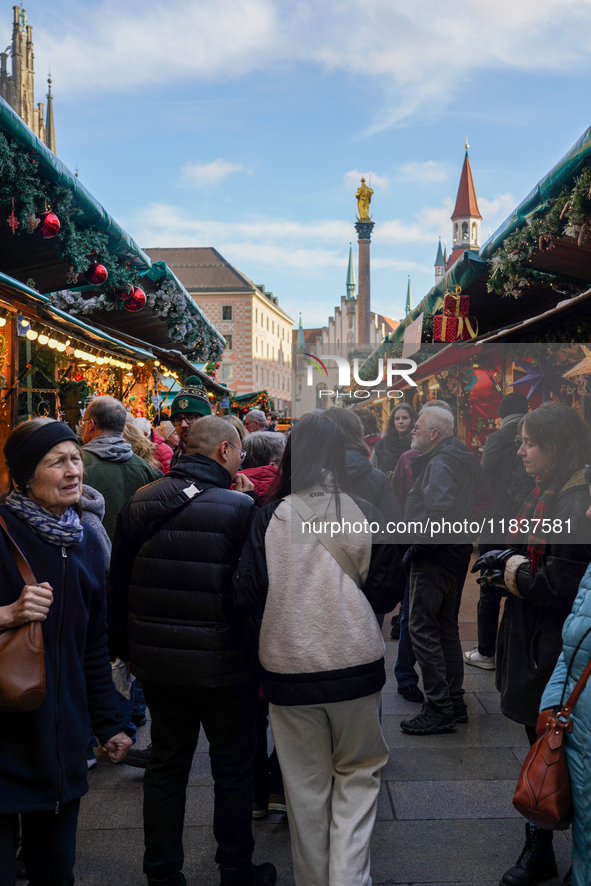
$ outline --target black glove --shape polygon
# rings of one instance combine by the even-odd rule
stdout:
[[[499,570],[504,571],[504,565],[507,559],[516,553],[514,549],[508,548],[503,550],[499,549],[490,551],[480,556],[473,565],[471,572],[474,573],[480,570],[490,571]]]

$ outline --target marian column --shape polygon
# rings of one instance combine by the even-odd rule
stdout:
[[[370,241],[374,223],[369,215],[369,207],[373,190],[365,184],[365,178],[361,177],[361,185],[356,192],[358,207],[358,220],[355,225],[356,230],[358,234],[359,252],[358,274],[359,278],[358,289],[358,343],[364,345],[370,345]]]

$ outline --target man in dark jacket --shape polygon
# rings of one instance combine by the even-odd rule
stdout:
[[[251,482],[237,473],[243,457],[237,430],[222,418],[207,416],[192,424],[187,437],[187,451],[163,480],[138,491],[120,515],[112,562],[112,591],[119,604],[128,605],[131,669],[141,681],[152,718],[152,749],[148,759],[144,783],[145,872],[150,886],[157,884],[184,884],[182,836],[185,804],[185,792],[201,724],[208,740],[215,794],[213,825],[222,886],[273,886],[277,876],[272,864],[252,865],[252,763],[255,747],[255,722],[258,697],[258,660],[246,623],[233,616],[230,596],[232,576],[256,511]],[[234,480],[236,491],[229,489]]]
[[[522,459],[516,455],[519,446],[516,442],[519,423],[528,411],[528,400],[524,395],[513,392],[504,396],[498,407],[498,414],[501,419],[501,427],[486,438],[481,464],[495,497],[490,515],[491,523],[485,522],[485,531],[479,537],[479,550],[481,554],[504,546],[510,519],[515,518],[521,506],[535,485],[533,478],[526,474]],[[500,610],[500,590],[487,582],[480,585],[480,597],[478,605],[478,645],[464,653],[464,659],[468,664],[485,669],[495,669],[495,652]]]
[[[463,661],[455,608],[460,583],[465,575],[471,551],[469,531],[464,531],[464,521],[471,522],[474,509],[474,460],[471,452],[453,434],[453,417],[446,409],[432,408],[421,413],[412,432],[412,447],[422,453],[412,461],[413,484],[405,503],[404,516],[408,526],[409,521],[416,523],[412,535],[416,539],[405,555],[405,562],[410,573],[410,607],[409,630],[414,652],[421,668],[427,701],[420,714],[411,720],[403,720],[400,727],[407,733],[420,735],[451,731],[458,720],[465,722],[468,718],[463,698]],[[456,532],[449,526],[443,536],[443,522],[462,524],[462,532]],[[438,521],[439,534],[430,533]],[[445,538],[445,543],[434,543],[439,538]]]
[[[118,515],[125,503],[139,488],[161,476],[161,472],[154,469],[132,451],[131,447],[123,437],[127,411],[121,402],[110,396],[102,396],[93,399],[86,409],[82,421],[82,435],[83,445],[81,452],[84,468],[84,480],[87,485],[99,491],[105,499],[105,510],[103,525],[112,543]]]

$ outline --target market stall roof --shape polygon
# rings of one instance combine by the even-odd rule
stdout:
[[[591,127],[589,127],[572,147],[552,169],[548,174],[544,176],[514,210],[482,247],[480,256],[485,259],[489,258],[509,235],[527,223],[527,219],[541,212],[546,208],[548,200],[557,196],[565,185],[572,185],[575,178],[581,171],[586,162],[591,158]]]
[[[172,349],[189,354],[193,349],[190,342],[186,343],[170,334],[170,326],[165,317],[158,316],[156,312],[146,309],[136,313],[131,313],[125,310],[116,310],[108,311],[104,309],[92,313],[93,321],[100,327],[148,340],[150,344],[160,348]],[[226,344],[225,340],[166,263],[157,261],[141,273],[141,284],[147,293],[156,292],[165,281],[172,282],[181,296],[185,298],[187,314],[205,325],[219,341],[223,348]]]
[[[18,312],[25,311],[29,314],[33,313],[39,324],[61,328],[69,334],[84,341],[92,347],[105,349],[127,358],[134,357],[141,360],[153,360],[158,358],[146,343],[129,343],[102,331],[80,319],[53,306],[48,297],[39,293],[22,283],[0,272],[0,299]]]
[[[108,252],[137,269],[137,279],[148,293],[154,292],[166,281],[173,283],[176,290],[177,300],[174,312],[168,310],[167,317],[160,317],[158,311],[147,306],[143,311],[131,314],[126,310],[100,311],[91,310],[93,321],[113,332],[130,330],[160,347],[171,347],[191,352],[191,342],[181,333],[174,337],[175,328],[183,326],[183,320],[176,321],[180,316],[207,329],[208,336],[219,343],[220,351],[225,345],[225,340],[164,262],[153,264],[150,258],[118,224],[67,167],[37,137],[4,100],[0,98],[0,131],[8,136],[34,159],[41,178],[57,183],[71,192],[74,205],[80,214],[76,220],[82,227],[94,228],[108,236]],[[55,247],[56,241],[37,236],[14,236],[8,225],[0,227],[0,266],[5,273],[24,284],[31,280],[36,289],[49,295],[52,301],[64,306],[63,294],[69,292],[85,299],[98,295],[93,286],[67,285],[68,263],[57,255]],[[75,310],[72,304],[67,309],[71,313]]]
[[[75,204],[81,213],[80,220],[82,224],[95,227],[109,236],[109,248],[112,253],[140,268],[150,268],[151,260],[106,211],[80,181],[50,149],[41,141],[8,104],[4,99],[0,98],[0,130],[11,136],[20,147],[35,154],[39,170],[43,177],[62,185],[72,191]],[[56,263],[57,259],[49,241],[35,238],[35,243],[40,249],[43,245]],[[50,291],[54,287],[44,287],[45,291]],[[27,249],[31,249],[31,244],[27,243]]]
[[[556,332],[560,327],[556,324],[562,324],[571,319],[579,318],[582,313],[588,312],[591,305],[591,288],[576,296],[560,302],[552,308],[541,313],[497,330],[490,334],[479,337],[478,341],[482,343],[534,341],[536,333],[543,337],[550,331]]]

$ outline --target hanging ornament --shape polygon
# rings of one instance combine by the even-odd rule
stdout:
[[[93,261],[84,273],[84,277],[89,284],[96,285],[101,285],[105,283],[108,277],[108,272],[104,265]]]
[[[12,198],[12,210],[10,215],[7,220],[8,225],[11,227],[13,235],[15,234],[16,230],[20,224],[17,219],[15,215],[14,208],[14,198]]]
[[[75,285],[78,283],[79,273],[75,272],[74,266],[70,266],[66,276],[66,280],[67,284],[71,285]]]
[[[141,310],[146,305],[146,296],[143,290],[139,288],[134,288],[132,294],[129,299],[127,299],[124,305],[125,309],[131,312],[136,312]]]
[[[113,295],[118,299],[122,301],[126,302],[131,299],[134,293],[134,286],[129,286],[128,288],[124,289],[113,290]]]
[[[34,233],[37,228],[41,223],[41,220],[36,217],[35,213],[31,213],[27,219],[27,232],[30,234]]]
[[[535,364],[519,360],[515,361],[518,366],[528,373],[507,386],[512,387],[526,383],[532,383],[526,396],[529,401],[536,393],[541,392],[543,402],[548,402],[551,393],[564,402],[560,387],[565,386],[575,386],[562,374],[573,368],[573,363],[563,369],[558,367],[556,357],[553,353],[545,360]]]
[[[60,229],[60,221],[56,214],[48,210],[40,214],[41,225],[38,229],[39,234],[45,239],[50,239],[56,236]]]

